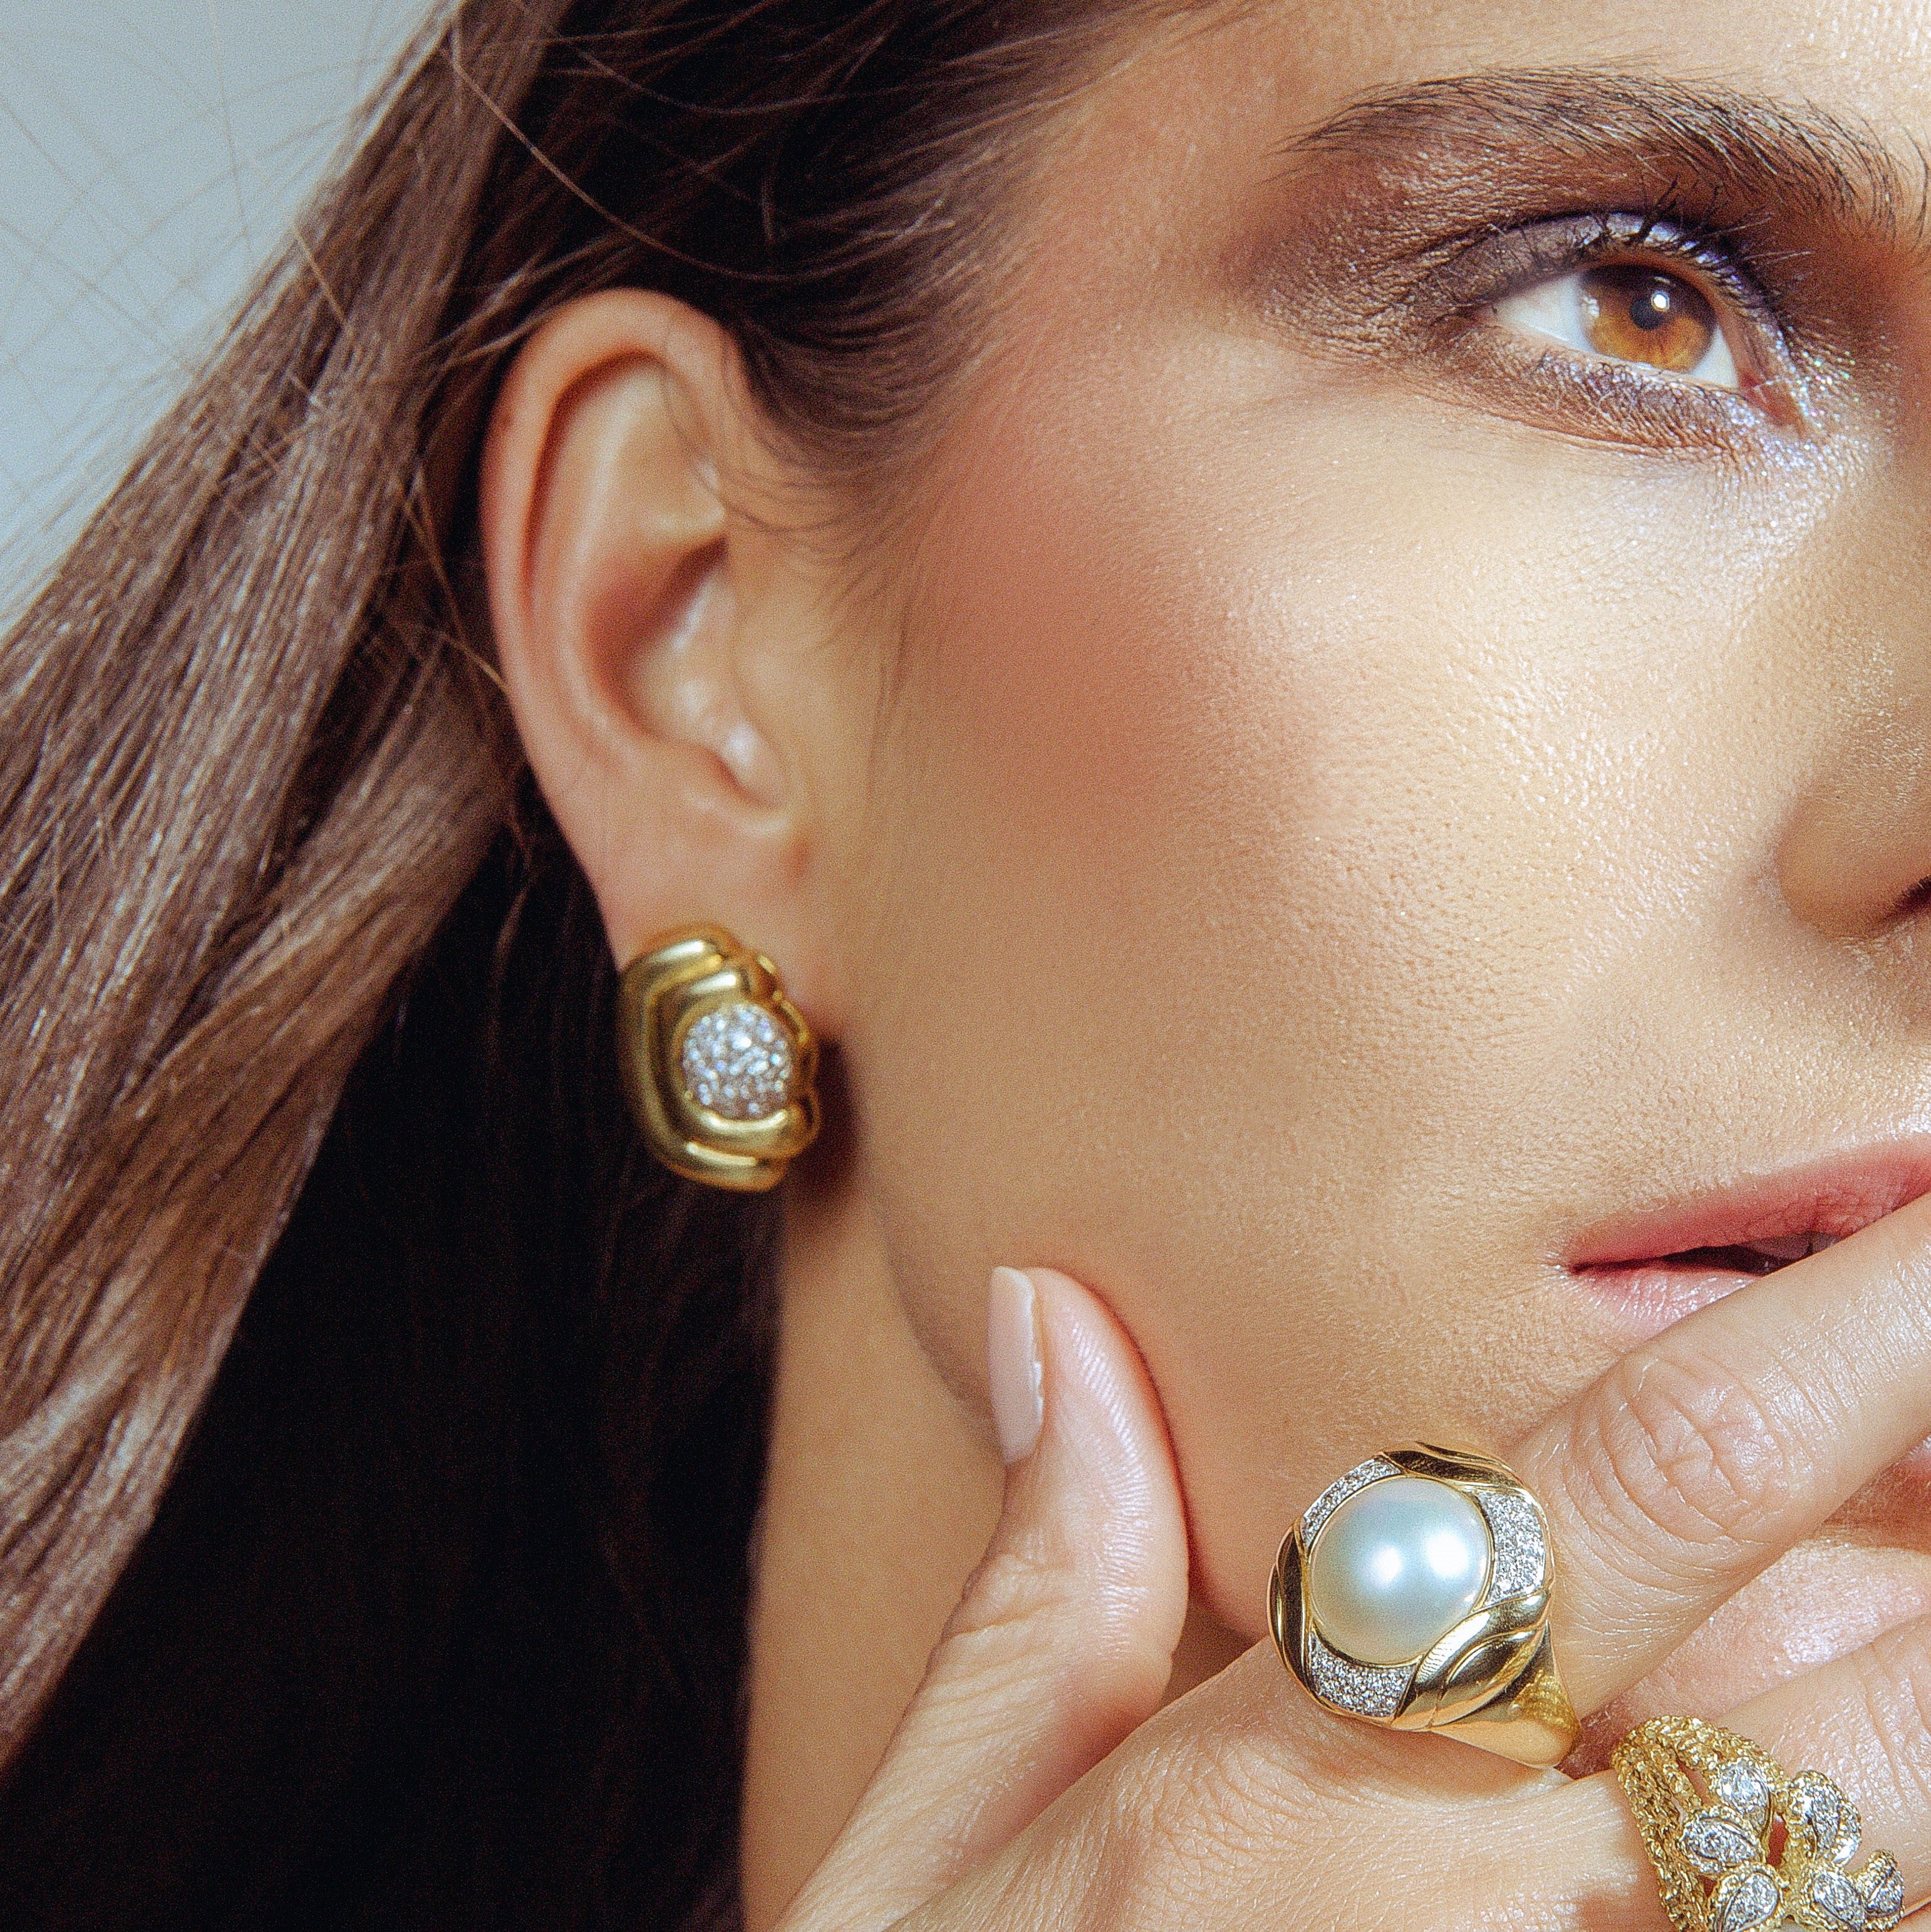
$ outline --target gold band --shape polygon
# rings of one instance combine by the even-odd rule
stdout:
[[[1790,1923],[1818,1932],[1888,1932],[1899,1923],[1904,1904],[1901,1876],[1891,1855],[1877,1851],[1854,1874],[1849,1868],[1862,1838],[1857,1810],[1831,1780],[1814,1771],[1789,1774],[1751,1740],[1690,1717],[1658,1717],[1635,1728],[1617,1746],[1612,1762],[1657,1874],[1662,1902],[1675,1932],[1759,1932]]]
[[[1391,1729],[1438,1731],[1526,1766],[1552,1767],[1567,1756],[1580,1736],[1576,1714],[1556,1670],[1548,1622],[1554,1574],[1545,1516],[1533,1494],[1501,1462],[1480,1454],[1417,1444],[1392,1449],[1360,1465],[1324,1491],[1282,1543],[1270,1588],[1270,1624],[1284,1662],[1303,1685],[1328,1710]],[[1418,1477],[1456,1492],[1476,1505],[1489,1532],[1489,1564],[1478,1600],[1415,1656],[1393,1664],[1369,1662],[1348,1653],[1309,1608],[1306,1578],[1312,1552],[1332,1520],[1375,1483],[1401,1476]]]

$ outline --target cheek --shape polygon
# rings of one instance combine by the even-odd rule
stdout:
[[[1249,344],[1192,340],[1165,363],[1088,370],[982,422],[924,552],[883,788],[875,1000],[853,1040],[861,1114],[901,1280],[928,1351],[960,1388],[976,1389],[983,1271],[1005,1259],[1062,1265],[1106,1294],[1145,1352],[1174,1432],[1211,1593],[1251,1624],[1279,1526],[1330,1474],[1387,1441],[1438,1430],[1482,1441],[1522,1409],[1523,1309],[1483,1282],[1497,1195],[1555,1186],[1561,1159],[1585,1160],[1552,1072],[1588,1055],[1641,964],[1637,936],[1677,916],[1708,854],[1683,850],[1683,814],[1723,785],[1723,750],[1659,731],[1658,672],[1693,712],[1700,662],[1735,664],[1714,645],[1770,602],[1793,532],[1713,516],[1708,481],[1660,481],[1612,501],[1577,457],[1524,437],[1494,442],[1339,393],[1284,395],[1279,356]]]

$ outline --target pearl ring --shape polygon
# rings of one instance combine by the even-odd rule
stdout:
[[[1284,1662],[1327,1709],[1390,1728],[1443,1732],[1525,1765],[1550,1767],[1567,1756],[1580,1734],[1575,1710],[1555,1670],[1548,1624],[1553,1571],[1545,1515],[1537,1498],[1504,1464],[1487,1456],[1411,1444],[1363,1462],[1324,1491],[1282,1544],[1270,1586],[1270,1624]]]

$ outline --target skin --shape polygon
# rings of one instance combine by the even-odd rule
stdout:
[[[1931,6],[1648,0],[1618,8],[1252,4],[1126,32],[1074,105],[1040,126],[978,361],[890,524],[868,523],[766,434],[718,329],[660,297],[620,292],[577,304],[527,346],[496,410],[484,483],[492,604],[506,686],[544,790],[595,887],[620,962],[670,926],[713,918],[771,955],[837,1060],[826,1136],[788,1183],[781,1354],[754,1646],[743,1860],[750,1924],[1057,1923],[1065,1898],[1123,1900],[1104,1924],[1344,1923],[1316,1876],[1346,1870],[1370,1924],[1412,1872],[1439,1874],[1441,1832],[1479,1821],[1511,1855],[1439,1922],[1660,1924],[1646,1866],[1609,1780],[1523,1774],[1435,1739],[1390,1738],[1315,1712],[1258,1643],[1279,1535],[1327,1480],[1387,1443],[1431,1437],[1508,1455],[1548,1502],[1565,1579],[1557,1640],[1590,1733],[1573,1772],[1654,1710],[1718,1715],[1843,1778],[1917,1894],[1931,1888],[1923,1616],[1930,1611],[1930,1203],[1779,1274],[1660,1301],[1576,1265],[1604,1231],[1840,1155],[1921,1155],[1931,1132],[1931,969],[1919,884],[1931,874],[1930,286],[1918,153],[1931,143]],[[1669,251],[1629,250],[1703,290],[1753,382],[1739,393],[1564,348],[1498,310],[1518,283],[1447,276],[1440,243],[1591,212],[1649,212],[1671,182],[1713,230],[1756,237],[1739,283]],[[1788,166],[1756,178],[1678,152],[1606,76],[1704,92],[1731,116],[1798,109],[1867,130],[1900,172],[1891,206],[1822,206]],[[1037,1269],[1045,1435],[1003,1478],[985,1370],[988,1271],[1015,1259]],[[1528,86],[1312,143],[1351,104],[1436,79],[1584,74],[1564,111]],[[1145,1766],[1180,1761],[1217,1796],[1150,1792]],[[1368,1879],[1346,1862],[1366,1831],[1384,1848]]]

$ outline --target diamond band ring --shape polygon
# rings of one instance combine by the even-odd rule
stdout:
[[[1788,1774],[1750,1740],[1692,1718],[1660,1717],[1636,1726],[1617,1747],[1612,1761],[1657,1874],[1663,1904],[1675,1932],[1767,1932],[1767,1928],[1795,1924],[1815,1932],[1888,1932],[1898,1924],[1905,1900],[1898,1867],[1888,1852],[1876,1852],[1853,1873],[1862,1831],[1855,1808],[1831,1780],[1813,1771]]]
[[[1284,1662],[1327,1709],[1391,1729],[1441,1731],[1528,1766],[1552,1766],[1567,1755],[1580,1734],[1574,1709],[1555,1670],[1548,1624],[1553,1566],[1543,1511],[1531,1491],[1500,1461],[1471,1453],[1412,1444],[1369,1459],[1330,1486],[1281,1544],[1270,1586],[1270,1625]]]

